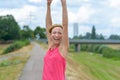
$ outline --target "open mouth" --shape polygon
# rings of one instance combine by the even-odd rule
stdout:
[[[54,38],[55,41],[60,41],[62,39]]]

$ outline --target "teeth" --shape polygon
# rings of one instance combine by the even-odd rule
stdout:
[[[54,38],[54,40],[61,40],[58,38]]]
[[[59,39],[53,39],[56,40],[61,40]]]

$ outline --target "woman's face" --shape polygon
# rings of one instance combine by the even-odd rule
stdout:
[[[60,44],[60,43],[62,39],[62,35],[63,31],[61,27],[55,27],[54,29],[53,27],[51,34],[51,38],[54,44]]]

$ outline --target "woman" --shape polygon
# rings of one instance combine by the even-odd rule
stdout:
[[[52,0],[47,0],[47,7],[46,22],[47,40],[48,38],[48,50],[44,58],[44,64],[43,75],[42,80],[65,80],[65,71],[66,63],[66,59],[65,59],[68,52],[69,45],[68,34],[68,16],[67,11],[66,0],[61,0],[62,8],[62,25],[57,24],[53,25],[52,23],[51,14],[51,6]]]

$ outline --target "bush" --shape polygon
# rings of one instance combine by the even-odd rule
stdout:
[[[97,52],[99,48],[101,45],[97,44],[99,45],[95,44],[92,46],[92,52]]]
[[[71,51],[69,52],[74,51],[75,47],[73,44],[70,44],[70,46],[69,51]]]
[[[5,54],[19,49],[22,48],[22,47],[27,45],[31,43],[29,42],[31,41],[25,40],[21,41],[17,41],[12,44],[6,48],[3,52],[3,54]]]
[[[86,51],[88,46],[86,45],[88,44],[81,44],[81,51]]]
[[[92,46],[94,45],[90,44],[88,45],[87,46],[86,51],[88,51],[92,52]]]
[[[120,50],[115,50],[104,45],[90,44],[82,44],[81,47],[81,51],[88,51],[97,53],[101,54],[105,57],[107,58],[120,59]]]
[[[104,45],[100,45],[102,46],[99,46],[98,50],[96,50],[97,53],[102,54],[104,48],[106,48],[106,46]]]
[[[104,52],[102,52],[104,57],[117,59],[120,59],[120,51],[111,49],[111,48],[106,47],[103,51]]]

